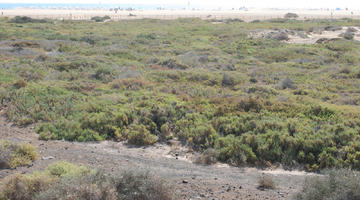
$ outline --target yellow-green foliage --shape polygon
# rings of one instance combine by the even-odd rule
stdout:
[[[71,200],[73,199],[86,200],[90,198],[99,199],[112,199],[116,200],[131,199],[138,199],[149,200],[153,199],[164,200],[168,200],[173,199],[174,194],[165,182],[152,176],[148,173],[132,171],[125,171],[118,174],[108,175],[102,172],[91,170],[85,167],[76,165],[66,162],[59,162],[50,165],[44,170],[25,175],[16,174],[5,178],[0,184],[0,200],[21,200],[36,199],[40,200],[59,199]]]
[[[47,173],[52,176],[63,177],[69,176],[70,177],[77,177],[85,175],[90,173],[91,171],[87,168],[83,166],[80,166],[76,165],[66,162],[62,161],[64,162],[58,162],[51,165],[47,167],[46,172]]]
[[[126,137],[128,138],[129,143],[136,145],[148,145],[156,143],[158,139],[158,137],[154,135],[150,134],[150,133],[146,128],[145,126],[141,125],[134,125],[130,127]]]
[[[0,199],[31,199],[36,194],[47,188],[52,184],[58,182],[62,178],[75,178],[90,174],[92,172],[87,168],[82,166],[78,166],[67,162],[59,162],[49,165],[46,170],[34,172],[33,174],[25,175],[16,174],[12,176],[6,178],[1,182],[0,193],[4,195],[0,197]]]
[[[21,166],[25,166],[38,159],[39,155],[34,147],[30,144],[25,144],[27,143],[21,144],[14,144],[10,142],[6,141],[0,140],[0,149],[1,157],[0,155],[1,160],[5,166],[3,167],[9,167],[13,169],[14,168]]]

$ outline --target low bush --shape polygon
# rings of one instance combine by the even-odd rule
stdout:
[[[207,149],[198,156],[196,157],[194,162],[198,164],[208,165],[215,164],[217,162],[218,154],[217,150],[210,148],[208,149]]]
[[[291,18],[295,19],[299,17],[296,13],[286,13],[284,16],[284,18],[290,18],[291,20]]]
[[[233,86],[234,84],[234,78],[228,74],[224,73],[223,76],[222,81],[222,85],[225,86]]]
[[[66,116],[72,113],[73,107],[74,102],[77,97],[72,93],[63,88],[55,87],[43,87],[37,84],[33,84],[21,88],[12,92],[9,100],[11,103],[8,110],[7,115],[10,119],[14,121],[19,125],[24,125],[32,123],[39,121],[52,121],[59,118],[59,116]]]
[[[140,125],[134,124],[130,126],[126,135],[127,139],[130,144],[139,145],[149,145],[153,144],[157,142],[158,138],[157,136],[153,135],[149,132],[144,125]]]
[[[343,199],[352,200],[356,200],[360,199],[360,174],[358,171],[354,171],[347,169],[332,169],[324,172],[323,175],[319,175],[306,178],[305,182],[301,191],[294,196],[294,200],[310,200],[314,199],[321,200],[345,200]]]
[[[231,164],[239,166],[239,165],[250,164],[254,164],[257,160],[257,158],[251,147],[246,144],[242,142],[241,138],[237,137],[234,137],[234,135],[228,135],[228,136],[221,138],[218,139],[215,143],[215,147],[219,152],[219,160],[228,162]]]
[[[47,21],[43,19],[35,19],[25,16],[17,16],[13,18],[10,21],[10,23],[17,23],[21,24],[26,23],[46,23]]]
[[[283,90],[284,89],[296,89],[297,87],[292,79],[288,78],[284,78],[286,79],[283,79],[279,82],[277,86],[278,88]]]
[[[34,147],[30,144],[16,144],[6,141],[0,140],[0,169],[4,169],[9,168],[13,169],[17,167],[29,165],[29,164],[37,159],[38,159],[39,155]]]
[[[134,90],[138,90],[144,88],[147,84],[147,83],[144,79],[132,78],[128,78],[124,79],[116,80],[112,81],[111,86],[112,88],[117,89]]]
[[[102,17],[98,16],[95,16],[90,19],[94,21],[97,22],[104,22],[106,20],[112,19],[108,16],[106,15]]]
[[[148,200],[169,200],[175,198],[172,187],[159,178],[153,176],[148,172],[134,171],[123,171],[117,174],[109,175],[103,172],[89,169],[85,167],[75,165],[65,162],[59,162],[49,166],[46,170],[27,175],[21,175],[17,174],[6,178],[0,183],[0,199],[5,200],[9,199],[14,200],[28,200],[35,199],[39,200],[58,199],[70,200],[75,199],[81,200],[96,199],[129,200],[135,199]]]
[[[264,172],[258,179],[258,189],[264,190],[265,189],[275,189],[276,187],[276,185],[275,181],[274,181],[272,176],[268,174],[264,174]]]

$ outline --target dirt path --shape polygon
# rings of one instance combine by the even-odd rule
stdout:
[[[105,141],[100,143],[83,143],[59,141],[39,141],[32,127],[21,128],[14,126],[8,122],[0,111],[0,139],[9,140],[15,142],[26,142],[31,143],[38,148],[41,158],[29,166],[18,168],[14,170],[0,170],[0,180],[9,175],[16,173],[28,173],[35,170],[44,169],[50,163],[63,160],[113,172],[123,169],[136,169],[150,170],[154,175],[159,176],[167,180],[175,186],[180,199],[251,199],[255,200],[260,199],[290,199],[294,192],[299,190],[306,176],[312,175],[302,172],[292,172],[279,170],[273,171],[263,171],[253,168],[239,168],[233,167],[223,164],[219,164],[208,166],[193,164],[189,159],[193,153],[185,151],[187,149],[174,145],[158,144],[154,146],[143,148],[136,148],[130,147],[123,143],[118,143],[109,141]],[[257,189],[257,179],[263,173],[268,173],[273,175],[278,187],[274,190],[268,190],[262,191]],[[176,152],[180,152],[177,157]],[[52,159],[48,159],[51,155]]]

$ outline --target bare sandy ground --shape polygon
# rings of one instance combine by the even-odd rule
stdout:
[[[288,43],[305,44],[315,44],[318,40],[323,39],[337,39],[342,38],[344,33],[346,33],[348,29],[352,29],[353,31],[353,40],[356,41],[360,41],[360,28],[358,27],[340,27],[335,30],[320,30],[312,32],[300,31],[290,31],[286,29],[282,30],[258,29],[251,32],[250,31],[249,37],[252,38],[267,38],[268,35],[289,31],[285,34],[288,35],[288,40],[284,40],[284,42]]]
[[[5,10],[1,10],[2,14],[1,16],[9,17],[20,16],[29,16],[35,18],[67,19],[80,20],[88,20],[94,16],[100,16],[109,15],[113,20],[136,19],[150,18],[155,19],[166,19],[189,18],[216,19],[220,19],[237,18],[246,21],[270,19],[283,17],[288,12],[296,13],[299,15],[299,19],[310,19],[317,18],[315,19],[330,18],[349,18],[360,19],[360,11],[349,11],[307,10],[275,10],[263,9],[237,10],[220,11],[192,10],[148,10],[126,11],[118,11],[116,14],[114,11],[104,10],[76,10],[54,9],[31,9],[17,8],[19,9]]]

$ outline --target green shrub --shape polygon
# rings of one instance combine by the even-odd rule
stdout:
[[[104,22],[105,20],[112,19],[108,16],[106,15],[102,17],[98,16],[95,16],[90,19],[96,22]]]
[[[257,158],[255,154],[250,147],[242,142],[241,138],[237,137],[233,135],[228,135],[228,136],[220,138],[215,142],[215,147],[219,152],[219,160],[224,161],[226,161],[235,165],[241,165],[249,163],[250,164],[254,164],[257,160]]]
[[[111,86],[112,88],[117,89],[134,90],[139,90],[144,88],[144,87],[149,84],[144,80],[142,79],[129,78],[125,79],[117,80],[112,81]]]
[[[262,99],[253,97],[248,97],[240,99],[240,100],[236,107],[238,109],[245,112],[260,112],[264,107],[264,103]]]
[[[0,169],[4,169],[9,168],[13,169],[20,166],[25,166],[38,159],[39,155],[34,147],[30,144],[15,144],[6,141],[0,140]]]
[[[155,143],[158,139],[158,137],[154,135],[153,135],[148,131],[144,125],[138,125],[134,124],[129,127],[127,135],[128,142],[131,144],[138,145],[150,145]]]
[[[70,92],[62,88],[58,87],[42,87],[42,86],[33,84],[28,86],[24,88],[21,88],[11,93],[9,100],[11,104],[7,112],[7,116],[14,121],[19,125],[24,125],[32,123],[39,121],[52,121],[59,118],[59,116],[67,116],[73,113],[73,103],[77,97]]]
[[[105,83],[111,82],[111,81],[115,79],[116,73],[112,68],[103,66],[98,68],[97,68],[94,75],[92,76],[97,80],[99,80]]]
[[[35,19],[25,16],[17,16],[13,18],[10,21],[10,23],[17,23],[21,24],[26,23],[45,23],[48,21],[41,19]]]

